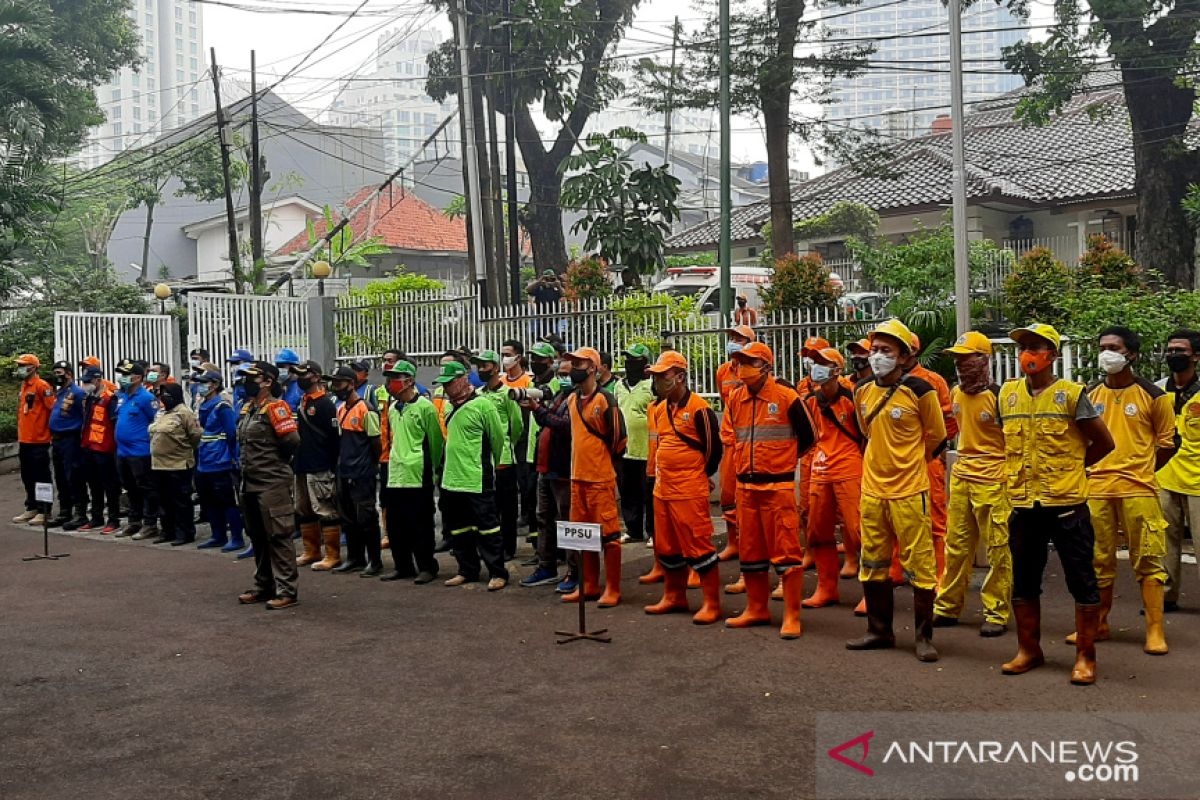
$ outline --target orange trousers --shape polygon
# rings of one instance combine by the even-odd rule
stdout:
[[[570,520],[574,522],[598,523],[601,527],[601,534],[606,542],[619,537],[621,529],[615,482],[596,483],[571,480]]]
[[[737,525],[736,504],[736,493],[737,489],[736,474],[733,457],[733,447],[728,447],[724,450],[719,470],[720,488],[720,502],[723,518],[727,524]]]
[[[765,571],[772,565],[781,573],[789,567],[800,565],[803,559],[799,538],[799,521],[796,506],[794,488],[776,489],[752,489],[740,484],[737,490],[737,498],[741,568],[743,572]]]
[[[810,484],[809,497],[809,525],[806,531],[807,545],[812,546],[835,543],[834,532],[839,516],[843,523],[843,529],[847,550],[858,545],[860,538],[861,523],[860,519],[861,487],[860,479],[833,482],[814,482]]]
[[[708,497],[676,499],[666,499],[655,497],[654,507],[655,523],[654,548],[655,554],[665,569],[681,568],[686,565],[699,570],[717,563],[716,552],[712,542],[713,526],[710,514]]]

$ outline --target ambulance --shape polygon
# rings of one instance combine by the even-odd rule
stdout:
[[[662,292],[677,297],[695,297],[696,309],[703,314],[717,314],[720,309],[720,272],[718,266],[688,266],[669,268],[665,279],[654,285],[654,293]],[[750,307],[761,310],[762,302],[759,291],[770,284],[773,270],[767,267],[734,265],[731,269],[731,283],[734,297],[746,295]]]

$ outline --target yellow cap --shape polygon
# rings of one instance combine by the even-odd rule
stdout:
[[[981,354],[989,356],[993,355],[993,347],[987,336],[977,331],[969,331],[959,336],[952,347],[947,348],[943,351],[950,354]]]
[[[1053,326],[1043,323],[1032,323],[1025,327],[1016,329],[1010,332],[1009,337],[1019,344],[1031,336],[1040,338],[1052,344],[1056,350],[1061,350],[1061,335]]]
[[[868,334],[868,341],[873,342],[876,335],[886,335],[897,339],[903,348],[911,352],[912,333],[899,319],[891,318],[883,322]]]

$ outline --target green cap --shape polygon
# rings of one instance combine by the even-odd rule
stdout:
[[[483,350],[471,358],[472,361],[476,363],[485,363],[490,362],[498,365],[502,362],[500,357],[494,350]]]
[[[626,356],[649,361],[651,357],[651,353],[649,349],[645,344],[639,343],[635,343],[622,352]]]
[[[442,365],[441,373],[434,379],[434,383],[439,384],[446,384],[456,379],[467,375],[467,370],[460,362],[454,361]]]
[[[542,272],[543,277],[551,277],[557,274],[553,269],[548,268]]]
[[[404,360],[399,360],[388,369],[384,371],[384,375],[407,375],[416,377],[416,367],[411,362]]]
[[[532,356],[536,356],[542,358],[555,358],[557,353],[553,346],[545,342],[538,342],[530,347],[528,352]]]

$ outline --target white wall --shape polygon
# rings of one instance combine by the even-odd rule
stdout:
[[[226,226],[222,224],[206,229],[196,238],[197,279],[202,281],[225,280],[230,279]],[[264,211],[263,228],[264,250],[270,254],[306,229],[305,221],[310,210],[298,204],[292,203]],[[246,227],[246,220],[243,216],[239,221],[239,238],[244,243],[249,241],[249,233]]]

